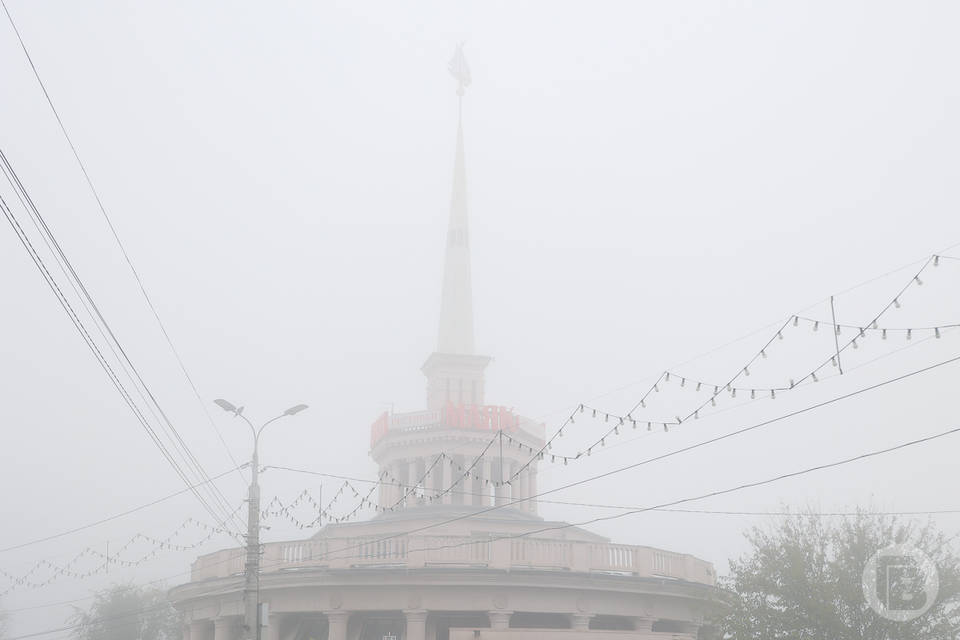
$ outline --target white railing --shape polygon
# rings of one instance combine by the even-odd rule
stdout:
[[[711,564],[691,556],[640,546],[527,537],[515,538],[487,536],[400,536],[389,538],[371,536],[351,538],[319,538],[311,540],[270,543],[264,545],[262,572],[300,570],[314,568],[347,569],[354,567],[395,566],[418,568],[427,566],[480,567],[503,570],[525,569],[595,573],[611,573],[644,577],[660,577],[714,585],[716,577]],[[244,572],[244,550],[236,547],[199,557],[192,567],[192,580],[200,580],[232,576]]]

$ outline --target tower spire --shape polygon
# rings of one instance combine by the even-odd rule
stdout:
[[[441,353],[458,354],[472,354],[474,349],[472,295],[466,175],[462,120],[462,102],[465,89],[471,82],[470,72],[460,44],[449,64],[449,71],[458,81],[457,92],[460,104],[454,165],[452,193],[446,245],[438,342],[437,350]]]
[[[474,338],[466,174],[462,119],[462,101],[465,90],[471,81],[470,72],[460,44],[449,64],[449,71],[458,81],[457,92],[460,104],[457,132],[452,191],[445,255],[437,349],[425,362],[422,369],[428,380],[427,391],[428,409],[435,410],[451,405],[482,405],[484,396],[484,371],[491,358],[474,353]]]

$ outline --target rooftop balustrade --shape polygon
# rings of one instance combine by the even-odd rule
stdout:
[[[642,577],[658,577],[711,585],[715,585],[716,577],[712,564],[691,556],[642,546],[526,537],[470,537],[415,535],[390,537],[319,538],[310,540],[270,543],[264,545],[262,573],[318,569],[342,569],[366,567],[390,567],[413,568],[435,567],[557,571],[626,575]],[[244,569],[244,549],[234,548],[202,556],[192,566],[192,581],[198,581],[240,574]]]

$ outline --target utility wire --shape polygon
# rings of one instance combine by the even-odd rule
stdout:
[[[150,411],[157,415],[153,410],[154,405],[166,423],[168,436],[172,435],[171,443],[174,449],[184,456],[189,469],[202,479],[206,477],[206,472],[169,419],[132,362],[77,273],[17,174],[5,153],[0,148],[0,168],[30,217],[38,227],[44,240],[51,249],[59,265],[66,270],[64,274],[74,289],[78,287],[83,294],[80,299],[88,311],[92,308],[99,320],[93,320],[98,329],[102,326],[109,335],[108,344],[113,351],[115,345],[122,355],[122,360],[118,359],[122,368],[128,367],[135,373],[134,388],[139,394],[141,386],[153,403],[146,403]],[[231,511],[227,500],[215,485],[204,485],[217,505],[228,518]],[[52,276],[44,265],[43,272],[52,279]],[[79,320],[71,306],[68,312]],[[105,357],[98,348],[95,353],[101,358]],[[85,338],[93,339],[84,328]],[[163,447],[164,456],[169,455],[167,448]],[[193,482],[184,477],[184,481],[189,485]],[[221,522],[224,518],[215,516],[216,521]],[[116,376],[115,372],[110,368],[110,375]],[[57,285],[57,292],[63,296],[62,292]],[[31,245],[28,251],[36,252]],[[178,473],[183,473],[177,464]],[[130,401],[135,406],[135,402],[130,397]],[[154,433],[151,426],[149,432]],[[128,395],[126,389],[122,392]],[[142,421],[147,422],[144,416]]]
[[[142,280],[121,240],[84,163],[58,112],[31,56],[23,38],[4,0],[0,0],[9,22],[15,33],[26,58],[50,108],[65,138],[108,227],[135,279],[142,294],[159,326],[164,337],[203,411],[210,425],[216,434],[224,450],[240,475],[241,482],[246,483],[238,464],[211,415],[192,377],[189,373],[144,285]]]

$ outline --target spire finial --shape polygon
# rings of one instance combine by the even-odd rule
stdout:
[[[470,85],[472,80],[470,70],[463,51],[463,42],[458,44],[454,54],[449,63],[448,68],[450,73],[458,82],[457,94],[460,100],[461,109],[462,111],[462,99],[466,88]]]

